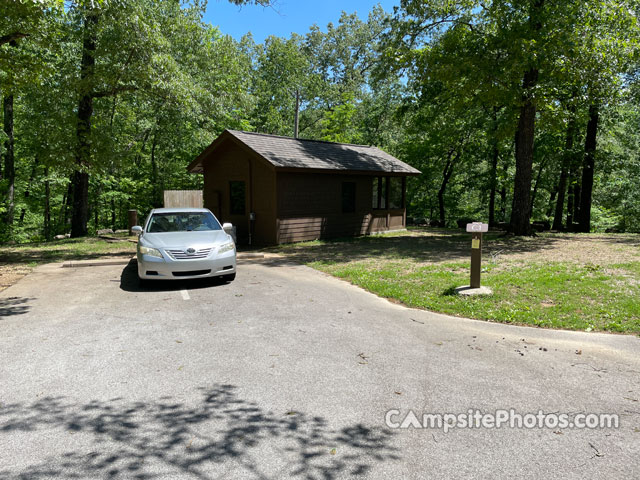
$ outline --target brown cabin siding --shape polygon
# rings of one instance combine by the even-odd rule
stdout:
[[[258,158],[251,158],[252,172],[252,181],[251,189],[253,192],[253,197],[252,206],[247,202],[248,209],[252,209],[256,216],[254,227],[254,233],[253,244],[277,244],[276,233],[276,174],[274,170]]]
[[[263,244],[276,244],[276,213],[275,190],[275,172],[260,159],[229,144],[225,144],[218,149],[215,157],[204,162],[204,207],[211,209],[221,222],[229,222],[236,226],[239,243],[247,243],[249,235],[249,212],[256,212],[256,219],[254,227],[254,243]],[[230,181],[245,181],[245,215],[230,214]]]
[[[384,210],[372,210],[372,175],[343,175],[332,173],[330,174],[277,173],[277,190],[278,194],[277,211],[278,220],[277,243],[285,243],[312,240],[322,238],[361,235],[394,229],[404,228],[405,222],[404,209]],[[356,197],[355,212],[342,214],[342,182],[354,182],[356,186]]]
[[[311,141],[244,132],[225,131],[190,164],[189,171],[204,174],[204,206],[212,210],[222,222],[230,222],[236,226],[239,244],[248,244],[251,225],[249,212],[255,212],[251,244],[259,245],[296,242],[321,238],[354,236],[404,228],[406,224],[406,212],[404,208],[392,209],[374,209],[372,203],[374,178],[381,176],[390,177],[401,177],[404,191],[406,176],[420,174],[417,170],[374,147]],[[230,183],[234,181],[245,181],[245,213],[232,215],[230,211]],[[353,182],[355,186],[355,204],[352,212],[343,212],[343,182]],[[389,193],[380,204],[389,205]]]

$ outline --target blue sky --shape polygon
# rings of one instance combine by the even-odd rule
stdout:
[[[247,5],[240,7],[230,4],[227,0],[209,0],[205,20],[210,23],[219,27],[222,33],[230,35],[236,39],[240,39],[244,34],[250,31],[257,43],[262,43],[264,39],[270,35],[289,37],[292,32],[303,34],[308,32],[310,26],[316,23],[324,32],[329,22],[337,23],[343,10],[349,13],[357,12],[361,19],[366,20],[368,14],[375,5],[380,4],[386,12],[391,12],[394,5],[399,4],[400,0],[278,0],[274,8],[267,8],[251,5]]]

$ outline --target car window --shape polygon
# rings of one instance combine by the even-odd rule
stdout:
[[[174,213],[154,213],[148,223],[147,232],[152,233],[178,232],[189,231],[213,231],[222,229],[219,223],[211,213],[207,212],[178,212]]]

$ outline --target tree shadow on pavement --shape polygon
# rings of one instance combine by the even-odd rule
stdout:
[[[8,297],[6,298],[0,298],[0,317],[6,317],[25,314],[29,311],[30,307],[28,303],[32,298],[14,297]]]
[[[132,259],[125,267],[121,273],[120,282],[120,288],[125,291],[130,292],[178,291],[183,289],[192,290],[225,286],[228,282],[215,277],[209,278],[182,280],[168,280],[146,281],[142,284],[139,280],[137,270],[137,259]]]
[[[324,418],[299,412],[269,412],[252,402],[240,399],[233,385],[216,385],[202,390],[200,402],[187,404],[170,397],[163,397],[155,401],[131,403],[118,398],[107,401],[91,401],[85,404],[72,403],[63,397],[47,397],[30,404],[5,404],[0,411],[0,438],[15,434],[24,441],[29,435],[52,439],[76,434],[74,450],[49,454],[26,467],[12,468],[5,463],[0,469],[0,478],[155,478],[159,476],[199,478],[223,478],[231,474],[238,478],[279,478],[330,479],[351,475],[364,475],[378,464],[400,459],[398,451],[390,445],[392,433],[387,429],[356,424],[338,429],[331,428]]]

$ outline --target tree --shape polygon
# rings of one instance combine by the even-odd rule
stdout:
[[[408,0],[396,11],[384,43],[386,65],[407,73],[412,81],[426,83],[434,76],[433,70],[440,71],[439,80],[451,83],[453,78],[461,78],[472,95],[489,104],[504,105],[514,118],[514,157],[515,161],[514,192],[511,217],[511,228],[515,234],[530,234],[532,176],[537,113],[554,108],[558,90],[569,81],[571,86],[595,76],[597,58],[612,58],[604,62],[609,73],[616,79],[622,70],[616,67],[624,63],[618,60],[629,54],[635,33],[634,2],[621,0],[601,2],[525,0],[462,1],[446,2]],[[620,39],[622,48],[611,50],[615,37]],[[584,54],[588,61],[578,61]]]
[[[3,130],[5,135],[4,150],[4,169],[0,168],[0,175],[4,175],[6,183],[5,210],[3,217],[3,222],[6,228],[10,229],[13,223],[15,204],[15,181],[16,177],[15,156],[14,121],[14,100],[16,92],[23,86],[36,80],[42,69],[39,59],[34,50],[50,38],[45,22],[48,15],[58,10],[62,4],[62,0],[45,0],[38,2],[30,1],[13,1],[11,7],[0,16],[0,89],[3,93]],[[30,40],[31,45],[25,48],[21,45],[25,40]]]
[[[202,177],[188,174],[184,167],[226,127],[293,135],[299,98],[299,130],[302,137],[376,145],[421,169],[423,174],[407,181],[409,215],[448,225],[461,218],[487,219],[494,225],[515,218],[553,219],[557,228],[581,219],[584,229],[638,230],[639,193],[633,181],[638,171],[638,86],[635,5],[633,0],[605,0],[601,2],[511,0],[404,1],[391,19],[378,7],[365,20],[345,12],[337,23],[285,39],[273,37],[257,46],[249,35],[237,42],[203,22],[204,1],[180,2],[169,0],[125,0],[120,3],[78,0],[60,8],[32,8],[43,3],[18,2],[0,21],[0,95],[13,98],[1,131],[0,216],[6,222],[8,206],[16,212],[10,232],[0,232],[2,240],[39,240],[68,232],[74,216],[74,236],[107,227],[124,228],[128,207],[144,211],[161,204],[163,188],[202,188]],[[528,145],[531,161],[517,162],[522,141]],[[529,188],[515,187],[528,167]],[[519,202],[527,207],[524,215],[513,211]],[[536,82],[527,73],[538,70]],[[7,201],[11,183],[13,202]]]
[[[159,27],[165,12],[180,7],[173,2],[167,1],[158,3],[150,1],[135,2],[128,0],[115,5],[108,3],[98,7],[89,1],[74,5],[73,12],[77,21],[81,23],[82,55],[80,62],[80,77],[77,84],[79,100],[76,131],[77,135],[75,170],[73,176],[73,206],[71,236],[82,236],[87,234],[89,202],[89,171],[92,165],[92,121],[95,99],[112,97],[141,88],[149,88],[157,78],[166,75],[165,65],[154,62],[154,55],[163,48],[167,41]],[[267,1],[256,1],[251,3],[267,5]],[[250,3],[239,0],[232,0],[235,4]]]
[[[300,107],[300,101],[304,102],[306,98],[310,98],[314,95],[313,78],[309,59],[302,50],[303,46],[302,39],[299,35],[293,35],[289,40],[273,36],[268,37],[263,45],[255,47],[256,53],[255,79],[253,89],[256,99],[256,106],[253,116],[253,122],[257,131],[266,133],[295,136],[295,129]]]

